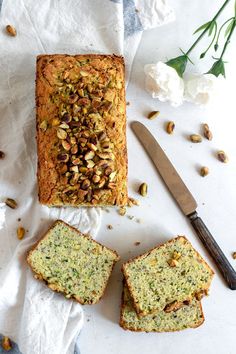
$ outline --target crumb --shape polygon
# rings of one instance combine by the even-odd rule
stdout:
[[[128,219],[133,220],[134,218],[135,217],[131,215],[127,215]]]
[[[138,241],[137,241],[133,244],[136,246],[138,246],[142,243]]]
[[[89,320],[91,319],[87,319],[87,322],[91,321]]]
[[[103,208],[101,209],[107,213],[110,213],[110,210],[106,208]]]
[[[119,215],[124,216],[126,213],[126,208],[124,207],[120,207],[118,210]]]
[[[142,219],[138,218],[137,218],[134,220],[138,223],[142,223]]]
[[[113,228],[113,227],[110,223],[108,226],[107,224],[107,229],[112,230]]]
[[[135,8],[135,12],[138,13],[139,13],[139,9]]]
[[[234,260],[235,258],[236,260],[236,252],[233,252],[232,256]]]
[[[135,206],[139,206],[140,205],[140,201],[135,199],[131,197],[129,197],[128,200],[128,206],[131,207],[135,205]]]
[[[130,104],[129,100],[127,103],[126,101],[126,105],[129,106]]]
[[[21,220],[21,218],[18,218],[17,221],[20,222]]]

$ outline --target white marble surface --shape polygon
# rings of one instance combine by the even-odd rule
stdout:
[[[85,308],[85,325],[80,336],[80,344],[81,354],[190,354],[232,354],[236,352],[235,336],[236,330],[236,292],[228,289],[216,268],[188,223],[172,199],[149,159],[128,126],[129,173],[129,194],[138,198],[137,187],[143,181],[147,182],[149,189],[148,198],[141,198],[141,206],[129,209],[127,213],[143,220],[141,224],[127,218],[119,216],[115,210],[103,214],[103,222],[97,239],[117,250],[122,260],[116,265],[103,300],[97,305]],[[214,14],[223,1],[207,0],[203,1],[171,0],[177,16],[176,22],[163,27],[144,33],[134,64],[131,80],[127,90],[127,100],[131,103],[127,108],[128,124],[134,120],[138,120],[146,125],[152,132],[172,161],[197,200],[199,213],[234,267],[236,269],[236,261],[232,259],[231,253],[236,250],[236,143],[235,90],[236,68],[234,63],[236,54],[235,35],[225,59],[230,62],[226,65],[227,80],[220,97],[213,106],[203,109],[187,104],[177,109],[150,98],[144,90],[144,79],[143,68],[144,64],[166,59],[178,55],[178,46],[187,50],[193,39],[192,34],[196,27],[205,22]],[[174,333],[158,334],[134,333],[122,330],[118,325],[122,280],[121,263],[178,234],[185,234],[213,268],[216,272],[211,288],[210,297],[203,299],[203,308],[205,316],[205,323],[197,329]],[[212,142],[205,140],[200,144],[191,144],[186,137],[189,133],[198,133],[202,122],[208,122],[214,135]],[[190,56],[196,64],[193,70],[207,71],[212,63],[210,54],[199,67],[198,55],[205,46],[201,43],[198,49]],[[229,164],[221,164],[214,155],[218,148],[225,150],[229,156]],[[176,128],[173,136],[168,136],[163,128],[167,120],[175,120]],[[145,117],[145,113],[156,109],[160,110],[161,114],[159,118],[149,122]],[[210,167],[210,175],[204,178],[199,176],[198,170],[201,165]],[[113,230],[107,230],[107,224],[113,224]],[[134,241],[141,241],[140,246],[135,246]]]

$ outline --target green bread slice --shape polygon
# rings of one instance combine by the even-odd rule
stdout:
[[[204,315],[202,309],[201,303],[194,298],[189,305],[185,305],[176,311],[174,311],[167,313],[165,311],[161,311],[155,315],[150,315],[142,317],[139,317],[136,312],[133,305],[131,296],[130,295],[126,284],[124,284],[122,299],[121,311],[120,320],[120,326],[124,329],[133,331],[156,332],[167,332],[178,331],[189,328],[195,328],[200,326],[204,321]]]
[[[82,304],[94,304],[98,302],[103,295],[113,268],[119,257],[116,252],[98,243],[88,236],[83,234],[76,229],[72,227],[60,220],[57,220],[44,236],[34,247],[28,254],[27,261],[38,279],[43,280],[52,290],[63,293],[68,298],[73,298]]]
[[[177,309],[179,304],[191,299],[195,296],[199,299],[201,295],[206,294],[210,286],[214,272],[212,270],[199,254],[192,246],[190,242],[183,236],[179,236],[153,249],[148,252],[129,261],[122,265],[122,269],[131,297],[132,297],[135,309],[139,316],[144,316],[157,313],[165,309],[169,311]]]

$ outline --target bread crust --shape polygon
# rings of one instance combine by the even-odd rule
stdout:
[[[38,163],[37,177],[38,181],[38,193],[40,203],[49,206],[119,206],[127,204],[127,172],[128,168],[126,138],[126,114],[124,60],[122,56],[89,54],[72,56],[56,54],[54,55],[39,55],[37,59],[36,82],[36,120]],[[72,155],[72,150],[64,151],[61,145],[62,141],[57,136],[58,125],[53,125],[56,119],[60,118],[60,123],[63,123],[60,108],[62,104],[66,106],[67,113],[72,117],[72,121],[68,123],[71,133],[67,129],[67,145],[69,141],[69,134],[80,135],[85,129],[90,134],[87,139],[90,144],[98,132],[103,130],[112,146],[111,150],[114,155],[113,161],[108,161],[112,167],[112,172],[117,172],[114,180],[110,181],[110,175],[106,175],[103,168],[101,177],[105,180],[105,185],[100,188],[93,183],[92,176],[93,168],[86,172],[79,172],[91,182],[87,190],[82,185],[81,175],[76,182],[77,177],[71,182],[76,172],[71,171],[72,162],[71,157],[80,157],[81,161],[78,167],[86,167],[85,155],[87,146],[82,146],[78,139],[82,137],[77,138],[78,152]],[[78,97],[78,90],[82,96],[86,90],[87,97],[79,97],[74,104],[67,104],[70,97],[62,96],[63,89],[67,90],[70,84]],[[72,80],[73,75],[77,78],[81,72],[97,76],[100,83],[95,85],[91,78],[91,84],[86,83],[86,77]],[[58,161],[58,156],[63,153],[68,153],[69,161],[65,163]],[[80,117],[75,122],[74,111],[75,107],[80,111],[76,113]],[[62,173],[64,164],[68,165],[68,169]],[[88,61],[80,68],[77,64]],[[85,99],[89,107],[83,106]],[[96,129],[90,127],[93,122]],[[64,79],[68,72],[70,77]],[[91,94],[87,90],[88,86],[91,90]],[[93,119],[87,118],[93,114]],[[68,178],[65,173],[71,173]],[[106,149],[99,151],[103,154]],[[95,161],[96,168],[99,161]],[[100,90],[98,86],[104,86]],[[79,132],[74,132],[77,128]],[[85,113],[81,113],[85,109]]]
[[[113,263],[113,265],[108,276],[107,281],[104,285],[104,287],[100,297],[95,301],[87,302],[85,303],[81,298],[72,296],[68,299],[70,299],[74,300],[82,305],[88,305],[95,304],[101,300],[101,299],[104,295],[106,288],[114,267],[116,263],[120,260],[120,256],[118,255],[116,251],[109,248],[96,241],[89,236],[82,233],[79,230],[59,219],[54,222],[51,226],[45,233],[32,247],[27,253],[27,255],[26,260],[31,269],[34,274],[35,279],[37,279],[44,282],[44,284],[52,290],[57,292],[63,294],[63,291],[58,287],[53,285],[53,287],[49,285],[51,285],[43,276],[42,274],[37,272],[34,270],[30,260],[30,257],[32,253],[37,247],[48,235],[49,231],[50,231],[59,223],[63,224],[68,227],[72,230],[76,232],[81,237],[83,237],[93,241],[93,242],[110,251],[116,256],[116,258]],[[65,292],[64,295],[66,295]]]
[[[126,271],[125,266],[131,263],[135,260],[145,257],[152,253],[152,251],[158,249],[167,244],[174,243],[177,239],[182,239],[188,242],[192,245],[185,236],[177,236],[175,238],[163,243],[140,255],[134,258],[129,260],[123,264],[121,269],[123,274],[131,297],[133,302],[134,307],[139,317],[158,313],[158,311],[154,309],[154,310],[147,313],[142,311],[138,302],[134,295],[132,289],[133,291],[132,286],[129,280],[129,276]],[[207,294],[208,289],[209,289],[214,272],[212,269],[201,256],[196,250],[197,249],[193,248],[196,253],[197,257],[199,257],[201,263],[205,264],[205,265],[211,273],[211,277],[208,283],[205,288],[201,289],[198,289],[203,291],[203,295]],[[197,297],[198,293],[199,292],[196,292],[187,297],[184,301],[190,301],[195,297]]]
[[[136,328],[129,325],[128,326],[125,320],[124,320],[125,302],[124,290],[125,280],[123,282],[123,288],[121,298],[120,316],[119,325],[125,330],[127,330],[135,332],[142,332],[151,333],[149,332],[162,333],[167,331],[165,331],[161,331],[157,329],[153,329],[152,331],[146,331],[146,329],[144,328]],[[184,328],[186,329],[191,328],[197,328],[203,324],[205,320],[201,302],[199,301],[198,303],[201,315],[201,317],[199,320],[199,322],[194,325],[190,326],[188,328]],[[184,329],[176,330],[172,329],[174,330],[170,330],[167,332],[178,332]],[[126,285],[127,287],[127,282]]]

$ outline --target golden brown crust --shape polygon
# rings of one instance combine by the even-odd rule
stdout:
[[[125,266],[133,261],[149,255],[152,251],[158,249],[164,245],[175,242],[178,239],[183,239],[188,242],[189,242],[187,238],[184,236],[179,236],[175,238],[161,244],[156,247],[154,247],[150,250],[132,259],[131,259],[123,264],[121,269],[125,279],[130,295],[132,299],[135,310],[137,313],[139,317],[144,317],[142,316],[148,315],[142,311],[139,304],[135,298],[132,289],[132,287],[129,281],[129,277],[126,271]],[[198,257],[200,257],[200,262],[204,264],[208,268],[212,275],[213,277],[214,273],[214,272],[211,268],[207,263],[196,250],[194,247],[194,249]],[[188,297],[186,297],[185,301],[191,301],[193,297],[198,297],[198,292],[195,293]],[[202,289],[202,295],[206,295],[210,286],[210,285],[211,279],[206,289]],[[147,314],[154,314],[158,312],[155,309],[151,311]]]
[[[143,328],[138,329],[131,326],[127,326],[126,322],[124,320],[124,316],[123,316],[125,309],[125,303],[124,288],[125,282],[127,286],[127,284],[124,279],[123,282],[123,288],[121,298],[120,316],[119,325],[125,330],[129,330],[135,332],[146,332],[146,330],[147,329]],[[201,318],[200,318],[199,322],[192,326],[187,328],[197,328],[203,324],[205,320],[201,302],[199,300],[199,305],[201,314]],[[158,329],[154,329],[150,332],[162,333],[162,331],[158,331]],[[170,330],[167,332],[177,332],[181,330],[179,330]]]
[[[36,92],[37,145],[38,151],[38,177],[39,199],[40,203],[50,206],[76,206],[127,205],[127,159],[126,136],[126,113],[124,67],[123,58],[115,55],[95,55],[89,54],[72,56],[66,55],[41,55],[37,57]],[[85,159],[85,154],[95,148],[95,156],[90,159]],[[65,131],[60,139],[58,135],[59,125],[66,122],[67,126],[60,128]],[[98,177],[92,177],[98,173]],[[73,136],[74,142],[70,141]],[[102,137],[103,131],[106,135]]]
[[[42,274],[41,273],[37,273],[33,268],[30,260],[30,256],[31,254],[37,247],[47,236],[49,232],[49,231],[53,229],[57,223],[62,223],[74,231],[76,231],[80,237],[84,237],[88,239],[92,238],[88,235],[82,234],[79,230],[61,220],[56,220],[46,232],[32,247],[28,252],[27,255],[26,260],[31,269],[34,274],[35,279],[41,280],[42,281],[52,290],[60,293],[64,292],[58,287],[54,284],[48,283],[44,278]],[[86,304],[86,305],[95,304],[104,296],[105,290],[110,277],[116,262],[120,259],[120,257],[115,250],[113,250],[92,239],[95,243],[99,245],[103,248],[105,248],[110,251],[116,256],[116,260],[114,260],[113,265],[109,274],[106,284],[104,284],[104,288],[102,293],[100,297],[95,301],[88,303],[89,302],[84,303],[84,301],[77,296],[78,297],[73,296],[69,298],[72,299],[78,302],[83,305]]]

